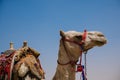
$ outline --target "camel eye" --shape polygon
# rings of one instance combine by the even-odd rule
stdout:
[[[82,38],[81,34],[80,36],[74,36],[78,39],[81,40]]]

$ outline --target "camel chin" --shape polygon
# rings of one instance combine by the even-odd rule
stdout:
[[[98,47],[100,47],[104,45],[105,43],[106,45],[106,40],[105,42],[99,41],[94,42],[96,43]]]

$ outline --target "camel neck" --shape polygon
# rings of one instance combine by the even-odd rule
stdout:
[[[55,76],[54,76],[53,80],[75,80],[75,65],[68,64],[66,65],[62,65],[58,64],[56,70]],[[58,57],[58,60],[59,62],[64,64],[65,63],[69,62],[70,61],[67,55],[63,45],[61,43],[60,45]]]

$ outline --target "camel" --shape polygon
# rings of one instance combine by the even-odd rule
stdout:
[[[82,52],[85,52],[91,49],[96,46],[100,46],[98,47],[102,46],[107,43],[107,41],[104,35],[102,35],[104,34],[98,31],[92,31],[86,32],[88,31],[83,32],[71,31],[65,32],[61,30],[60,31],[60,36],[61,36],[59,48],[58,57],[57,63],[58,62],[55,74],[52,80],[75,80],[75,76],[76,64],[79,58],[82,54]]]
[[[42,68],[39,60],[38,57],[40,54],[40,53],[33,49],[27,46],[27,42],[24,42],[22,48],[18,49],[19,50],[14,50],[13,46],[10,42],[10,50],[5,51],[3,55],[5,55],[6,60],[5,61],[6,66],[5,66],[1,63],[0,68],[1,75],[2,75],[4,76],[0,76],[0,79],[5,80],[43,80],[44,78],[44,72]],[[4,69],[6,70],[3,71],[7,73],[2,73],[2,71],[1,73],[2,67],[7,69]],[[7,59],[6,56],[6,55],[8,55]],[[5,67],[8,66],[11,66],[9,67]],[[2,59],[4,58],[2,57],[1,57]],[[9,62],[9,63],[6,62],[10,61]],[[1,59],[0,61],[2,62]]]

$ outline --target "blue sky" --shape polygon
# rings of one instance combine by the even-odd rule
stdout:
[[[120,78],[120,56],[119,52],[120,48],[120,36],[119,38],[120,30],[120,1],[118,0],[0,0],[0,51],[2,52],[9,48],[9,42],[14,42],[14,46],[16,50],[22,46],[22,42],[26,40],[27,41],[29,46],[34,48],[41,53],[40,59],[44,70],[45,70],[46,74],[46,80],[51,80],[54,75],[56,68],[57,62],[57,57],[59,46],[59,41],[60,37],[59,34],[59,30],[69,31],[70,30],[74,30],[82,32],[85,28],[89,31],[100,31],[104,33],[108,40],[108,42],[105,46],[98,48],[99,47],[94,48],[88,52],[87,59],[88,79],[91,80],[119,80]],[[79,74],[77,74],[77,78],[79,78]]]

